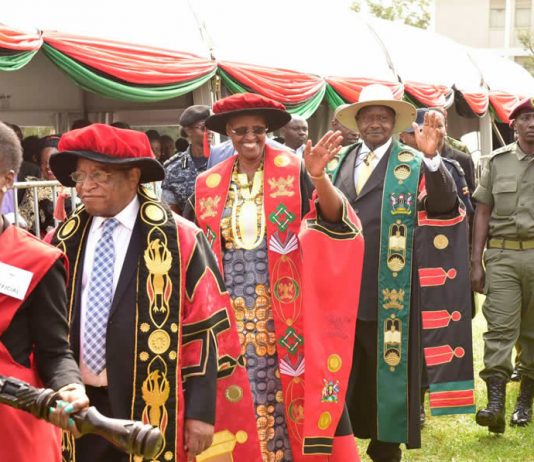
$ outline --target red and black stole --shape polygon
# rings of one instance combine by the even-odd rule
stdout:
[[[266,222],[271,298],[277,343],[277,349],[287,424],[294,460],[324,460],[325,456],[332,453],[335,432],[343,410],[348,380],[351,368],[363,252],[363,241],[359,221],[344,199],[343,216],[344,231],[336,232],[329,229],[318,217],[314,205],[307,217],[302,217],[302,201],[300,183],[300,159],[290,153],[265,146],[263,203]],[[230,185],[232,171],[237,158],[233,156],[197,177],[195,209],[197,222],[205,233],[217,257],[222,271],[222,248],[220,224]]]

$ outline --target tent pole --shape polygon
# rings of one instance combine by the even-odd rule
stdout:
[[[218,99],[220,99],[220,82],[218,76],[214,75],[210,80],[200,87],[193,91],[193,104],[198,104],[207,105],[212,107],[214,102]],[[220,139],[218,134],[214,134],[214,141],[216,144],[219,143]]]
[[[501,146],[505,146],[506,144],[495,122],[496,121],[492,121],[492,126],[494,134],[496,135],[500,142]]]

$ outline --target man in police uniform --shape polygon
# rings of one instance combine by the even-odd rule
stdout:
[[[505,406],[506,384],[512,372],[511,353],[517,340],[520,346],[523,371],[519,396],[511,420],[511,425],[527,425],[531,420],[532,399],[534,384],[534,301],[532,290],[534,283],[534,198],[532,187],[534,180],[534,102],[530,97],[522,101],[511,111],[510,118],[518,136],[518,141],[493,152],[473,197],[477,202],[474,225],[471,271],[472,286],[475,291],[486,294],[483,312],[489,328],[485,334],[484,368],[479,375],[486,381],[488,392],[488,406],[477,413],[477,423],[496,433],[503,433],[505,428]],[[487,249],[484,255],[485,271],[482,264],[483,249],[486,244]]]
[[[165,178],[162,184],[162,200],[166,202],[174,212],[181,214],[185,206],[186,200],[193,194],[197,175],[207,169],[208,158],[204,155],[205,121],[210,115],[210,110],[209,106],[201,105],[194,105],[187,108],[182,114],[178,122],[182,126],[190,141],[190,144],[186,151],[174,155],[164,164],[165,170]]]

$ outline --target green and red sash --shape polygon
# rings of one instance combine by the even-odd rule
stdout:
[[[59,430],[52,425],[29,414],[4,405],[0,405],[0,446],[4,460],[16,460],[22,462],[32,462],[36,460],[46,460],[52,462],[59,462],[61,458],[61,439]],[[47,272],[57,260],[64,257],[58,250],[41,242],[36,238],[28,233],[14,226],[10,226],[0,234],[0,262],[34,273],[23,301],[0,293],[0,338],[8,327],[20,307],[37,286]],[[0,341],[0,374],[14,377],[27,382],[36,387],[42,386],[32,355],[30,367],[25,367],[15,362],[4,345]]]
[[[314,209],[302,220],[302,201],[300,185],[301,160],[289,153],[265,146],[263,203],[265,215],[271,295],[280,372],[288,430],[294,460],[322,460],[333,451],[335,431],[342,413],[351,365],[363,253],[363,241],[358,220],[349,205],[344,200],[343,231],[336,233],[321,225]],[[204,231],[217,257],[222,271],[222,248],[220,224],[230,185],[232,171],[237,160],[235,155],[197,177],[195,210],[197,222]],[[345,290],[332,291],[332,279]],[[330,265],[328,274],[317,269],[326,264]],[[344,457],[353,457],[358,455],[346,452]]]
[[[420,153],[393,142],[386,172],[383,193],[381,217],[381,232],[378,283],[377,414],[377,440],[388,442],[408,442],[408,347],[410,316],[414,232],[416,224],[416,212],[420,173],[422,159]]]
[[[460,207],[457,214],[450,218],[429,218],[424,210],[415,213],[416,205],[422,202],[425,195],[425,176],[421,178],[419,165],[412,166],[408,160],[413,153],[416,157],[413,161],[419,163],[420,154],[398,143],[393,143],[383,193],[381,243],[381,266],[378,309],[382,317],[379,323],[378,385],[380,392],[378,399],[378,434],[380,440],[397,442],[406,441],[408,429],[407,384],[406,360],[408,356],[407,345],[409,319],[402,319],[401,343],[385,342],[385,322],[399,318],[397,310],[405,311],[410,305],[410,295],[411,282],[398,286],[400,280],[388,266],[388,257],[396,258],[390,247],[391,226],[398,225],[407,227],[406,251],[410,253],[401,272],[408,279],[413,275],[411,253],[415,250],[419,278],[422,321],[422,339],[430,389],[430,404],[432,415],[442,415],[474,412],[474,392],[470,318],[469,287],[464,286],[468,279],[465,210]],[[335,181],[345,158],[359,143],[342,148],[337,157],[328,164],[327,172]],[[397,356],[396,350],[400,352],[401,363],[391,371],[383,355],[388,348],[391,359]],[[418,226],[413,250],[414,226]],[[402,378],[397,383],[393,378],[398,376]],[[389,285],[385,281],[394,283],[398,285]],[[396,330],[391,337],[398,336]],[[403,178],[408,174],[408,182]],[[454,243],[454,248],[448,242]]]

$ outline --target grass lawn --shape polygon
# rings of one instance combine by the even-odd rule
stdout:
[[[505,433],[499,436],[489,433],[486,428],[480,427],[476,424],[474,415],[466,415],[435,417],[430,416],[428,405],[428,396],[426,404],[427,416],[426,423],[422,431],[422,449],[409,451],[403,450],[403,461],[456,462],[486,461],[491,462],[511,461],[534,462],[534,425],[524,428],[510,427],[508,423],[519,389],[519,383],[509,382],[507,389],[507,427]],[[486,329],[486,324],[480,310],[473,321],[474,364],[477,408],[485,406],[486,400],[486,391],[485,384],[478,378],[478,373],[482,368],[483,344],[482,335]],[[363,462],[371,460],[364,454],[369,440],[358,440],[360,456]]]

